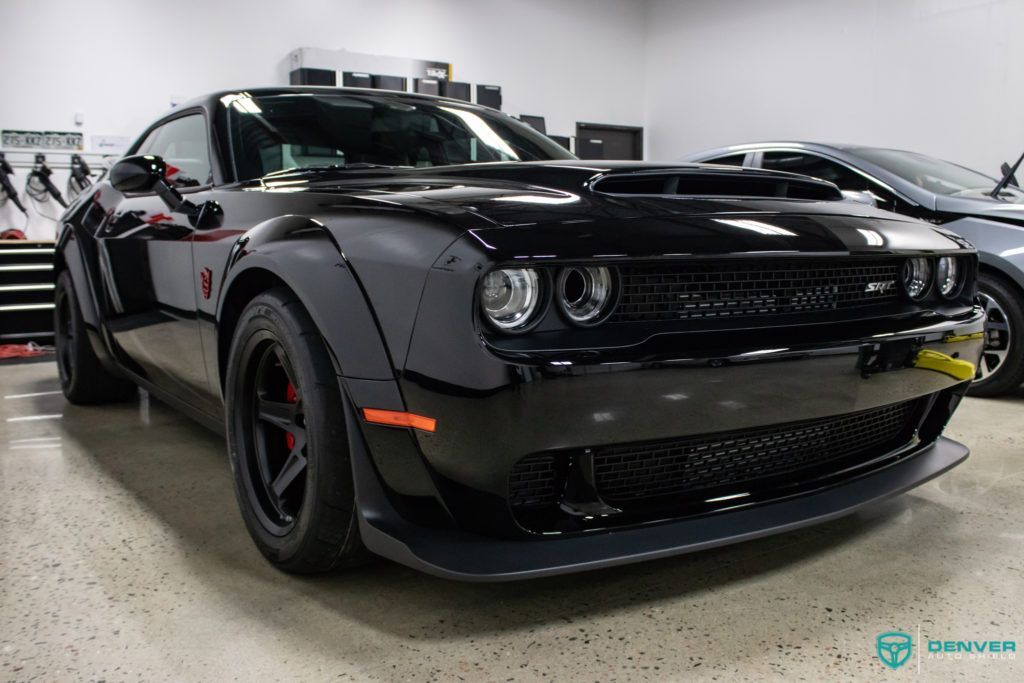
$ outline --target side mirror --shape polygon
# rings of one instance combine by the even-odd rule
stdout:
[[[867,205],[873,207],[877,207],[877,202],[875,197],[872,193],[867,191],[845,190],[841,190],[844,200]]]
[[[166,181],[166,164],[160,156],[147,155],[125,157],[117,162],[111,167],[109,177],[111,185],[120,193],[143,193],[154,192],[160,197],[171,211],[180,212],[188,216],[190,222],[196,229],[208,229],[220,226],[224,211],[216,201],[207,201],[197,205],[183,197],[181,193]]]
[[[137,155],[123,158],[114,164],[110,171],[110,182],[116,190],[122,193],[137,193],[152,192],[157,189],[157,184],[164,181],[166,173],[166,165],[161,157],[148,155]]]

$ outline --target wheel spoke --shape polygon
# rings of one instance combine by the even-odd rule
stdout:
[[[286,490],[305,469],[307,465],[306,457],[300,451],[299,445],[297,442],[297,448],[289,453],[288,457],[281,470],[271,484],[271,488],[279,500]]]
[[[978,371],[975,380],[985,380],[999,372],[1007,358],[1013,332],[1010,326],[1010,321],[1005,310],[996,298],[984,292],[979,292],[986,316],[984,342],[984,348],[978,364]]]
[[[298,387],[298,385],[295,381],[293,372],[290,363],[284,354],[283,349],[278,345],[273,346],[273,352],[280,367],[284,373],[289,383],[293,386]]]
[[[252,465],[254,492],[254,500],[261,506],[267,524],[280,530],[294,522],[305,498],[303,479],[308,466],[305,415],[295,373],[283,347],[274,340],[263,345],[254,367],[250,408],[254,439],[254,451]]]
[[[260,479],[265,485],[273,479],[271,463],[268,458],[268,448],[264,431],[256,429],[256,447],[254,450],[256,464]]]
[[[293,431],[297,427],[296,422],[296,417],[299,406],[291,403],[275,401],[260,397],[257,402],[257,415],[259,419],[283,430],[288,431]]]

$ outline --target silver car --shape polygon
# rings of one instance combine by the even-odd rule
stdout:
[[[742,166],[789,171],[832,181],[851,199],[932,222],[965,237],[977,247],[980,259],[979,293],[988,312],[985,350],[971,394],[978,396],[995,396],[1013,390],[1024,382],[1024,193],[1013,180],[1008,183],[962,166],[913,152],[863,146],[783,141],[745,144],[715,149],[687,156],[686,161]],[[1011,179],[1013,173],[1004,167]]]

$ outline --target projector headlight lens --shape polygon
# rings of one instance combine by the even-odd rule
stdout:
[[[936,266],[936,281],[938,289],[941,295],[946,298],[951,298],[957,294],[962,280],[961,276],[962,272],[959,261],[956,257],[945,256],[938,259]]]
[[[567,267],[562,269],[559,274],[556,287],[556,297],[560,310],[569,321],[579,326],[590,326],[598,324],[604,320],[611,311],[615,292],[615,280],[613,271],[605,266],[591,267]]]
[[[486,318],[497,328],[504,331],[520,331],[532,323],[539,306],[541,295],[540,279],[536,270],[525,268],[494,270],[484,277],[480,293],[480,303]]]
[[[932,268],[930,260],[922,257],[908,259],[905,263],[902,272],[902,281],[904,290],[909,297],[915,300],[922,299],[927,292],[931,282]]]

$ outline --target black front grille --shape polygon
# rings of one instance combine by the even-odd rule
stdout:
[[[611,503],[700,491],[732,490],[736,493],[748,485],[800,472],[799,479],[810,475],[809,470],[829,470],[831,466],[869,459],[908,443],[913,426],[910,420],[918,401],[910,401],[845,415],[734,432],[697,436],[667,441],[593,449],[598,494]]]
[[[800,313],[804,314],[891,303],[898,298],[898,277],[902,261],[897,259],[846,258],[773,259],[717,261],[696,261],[666,265],[641,265],[620,267],[622,297],[609,320],[617,322],[746,317]]]
[[[669,507],[680,515],[706,508],[706,499],[721,495],[751,493],[751,500],[767,500],[820,480],[863,469],[869,462],[909,443],[926,399],[917,399],[855,413],[724,433],[705,434],[669,440],[598,447],[585,451],[535,453],[516,462],[509,478],[509,502],[517,515],[556,513],[570,474],[581,469],[571,465],[579,457],[592,457],[595,489],[604,501],[618,508],[642,510],[662,497],[674,501]]]
[[[555,456],[549,453],[542,453],[520,460],[515,466],[510,478],[510,504],[515,507],[526,506],[543,506],[555,503],[560,492],[555,482],[559,479]]]

